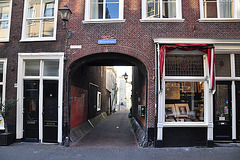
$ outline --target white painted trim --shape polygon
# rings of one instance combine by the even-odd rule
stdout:
[[[204,13],[203,0],[200,0],[199,4],[200,6],[200,17],[199,22],[207,22],[209,19],[209,23],[210,21],[214,22],[218,22],[223,21],[221,22],[225,22],[229,21],[228,22],[233,20],[234,21],[235,19],[239,19],[240,18],[239,11],[239,0],[233,0],[233,12],[234,12],[233,14],[234,18],[204,18]],[[220,5],[219,0],[215,0],[217,1],[217,16],[220,17],[220,7],[219,7]]]
[[[138,21],[143,22],[183,22],[186,20],[184,19],[169,18],[163,18],[165,19],[161,18],[162,19],[158,18],[153,19],[155,18],[147,18],[149,19],[145,18],[147,19],[141,19]]]
[[[163,125],[163,127],[208,127],[208,124],[203,122],[173,122],[175,123],[169,122],[165,122]]]
[[[9,5],[10,3],[9,10],[8,24],[8,33],[7,38],[1,39],[0,38],[0,42],[9,42],[10,33],[11,23],[12,8],[12,2],[13,4],[12,0],[10,0],[10,1]],[[1,18],[0,20],[1,22]]]
[[[169,44],[232,44],[230,45],[236,44],[240,44],[240,39],[210,39],[194,38],[162,38],[158,37],[160,38],[153,38],[154,43]]]
[[[119,0],[119,18],[115,19],[105,19],[106,0],[103,0],[103,5],[104,3],[103,10],[103,19],[90,19],[90,0],[85,0],[85,6],[84,17],[83,24],[90,23],[114,23],[125,22],[126,20],[124,18],[124,0]]]
[[[28,4],[28,0],[25,0],[24,3],[23,19],[22,28],[22,33],[20,42],[38,41],[56,41],[57,24],[58,8],[58,0],[55,0],[54,11],[54,18],[53,16],[54,22],[54,26],[53,37],[40,37],[28,38],[26,35],[27,33],[27,26],[26,21],[28,14],[28,10],[27,6]],[[32,18],[35,19],[46,19],[43,17],[36,17],[37,18]],[[40,33],[41,27],[39,29],[39,36],[40,36]],[[42,8],[39,9],[41,9],[40,12],[42,12]],[[40,16],[43,14],[41,13],[40,13]],[[40,2],[42,3],[42,1]],[[42,6],[42,4],[40,5]],[[39,25],[41,26],[41,24]]]
[[[169,19],[169,22],[173,22],[175,21],[171,19],[176,19],[175,23],[176,22],[183,22],[184,20],[182,18],[182,0],[176,0],[176,18],[147,18],[147,0],[142,0],[142,19],[140,19],[140,22],[155,22],[163,20],[162,22],[167,22]],[[159,17],[163,17],[162,16],[161,8],[160,10],[160,14],[161,16]],[[162,7],[162,3],[160,1],[160,9],[161,7],[162,9],[161,5]],[[156,21],[154,20],[152,19],[156,19]]]
[[[23,80],[26,79],[34,79],[39,80],[39,138],[40,142],[43,142],[43,123],[42,125],[43,117],[42,113],[43,111],[43,80],[58,80],[58,85],[59,83],[58,90],[59,88],[58,97],[58,143],[62,143],[62,114],[63,108],[62,104],[63,90],[63,73],[64,67],[63,69],[64,63],[64,52],[56,52],[52,53],[46,52],[48,53],[19,53],[18,56],[18,69],[17,98],[18,99],[17,104],[16,121],[17,119],[16,126],[16,138],[19,139],[23,138]],[[44,77],[43,74],[43,61],[41,60],[47,60],[50,59],[58,59],[59,61],[59,74],[58,78],[54,77]],[[29,59],[40,59],[40,76],[36,76],[26,77],[24,75],[24,60],[25,60]]]
[[[236,90],[235,81],[232,81],[232,88],[231,86],[232,90],[232,139],[237,139],[237,122],[236,124],[237,120],[237,112],[236,107],[237,109],[236,102]]]
[[[96,20],[95,19],[93,20],[83,20],[82,22],[83,24],[96,23],[123,23],[127,20],[125,19],[103,19],[105,20],[100,19]]]
[[[222,19],[224,18],[220,19],[220,18],[215,19],[211,18],[213,19],[207,18],[203,19],[198,19],[199,22],[220,22],[218,23],[223,22],[228,22],[226,23],[233,22],[240,22],[240,18],[226,18]]]

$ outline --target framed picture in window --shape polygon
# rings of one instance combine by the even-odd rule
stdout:
[[[182,85],[182,92],[187,93],[193,92],[197,92],[197,85],[196,84],[198,83],[194,82],[183,82]]]
[[[189,113],[189,105],[186,103],[178,103],[180,104],[175,104],[176,109],[176,113],[177,117],[188,117]]]
[[[168,99],[173,99],[177,100],[180,99],[180,83],[170,82],[166,83],[165,84],[165,98]]]
[[[165,104],[165,113],[166,117],[176,117],[176,113],[175,106],[174,104]]]

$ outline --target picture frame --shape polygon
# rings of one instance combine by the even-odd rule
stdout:
[[[176,83],[170,82],[172,83],[165,83],[165,99],[175,100],[179,100],[180,98],[180,83]]]
[[[182,92],[187,93],[193,92],[197,92],[197,86],[195,82],[184,82],[182,84]],[[194,84],[194,91],[192,91],[192,83]]]
[[[189,115],[189,110],[190,112],[189,107],[190,106],[186,103],[178,103],[180,104],[175,104],[176,109],[176,113],[177,117],[188,117]]]
[[[165,104],[165,112],[166,118],[169,117],[176,117],[176,113],[175,106],[174,104]]]

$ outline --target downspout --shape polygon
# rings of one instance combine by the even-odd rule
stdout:
[[[154,67],[155,71],[155,78],[154,76],[155,84],[155,119],[154,126],[155,124],[154,129],[154,147],[156,147],[157,133],[157,104],[158,98],[157,100],[158,95],[157,86],[158,82],[157,84],[157,72],[158,70],[157,61],[158,63],[157,59],[158,55],[157,57],[157,46],[158,44],[153,45],[155,46],[155,69]]]

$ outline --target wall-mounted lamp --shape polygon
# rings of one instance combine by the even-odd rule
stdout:
[[[69,21],[70,17],[72,13],[70,9],[69,9],[67,5],[64,5],[64,8],[62,8],[58,9],[60,13],[61,17],[61,18],[63,21],[63,28],[66,30],[67,34],[67,38],[71,38],[71,31],[66,28],[66,21]]]
[[[125,71],[125,74],[123,76],[127,83],[128,75]]]

